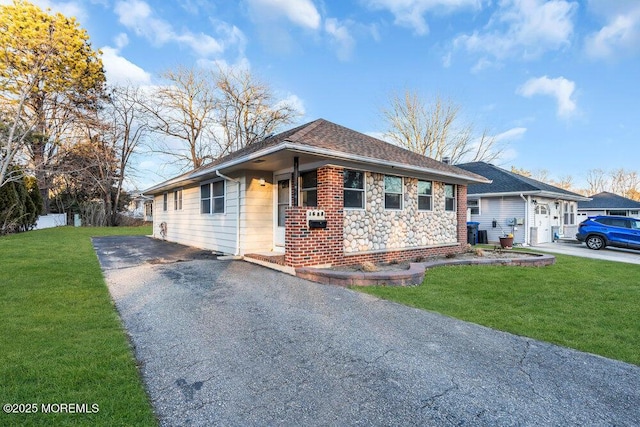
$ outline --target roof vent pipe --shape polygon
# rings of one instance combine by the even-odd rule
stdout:
[[[446,164],[450,164],[451,158],[448,156],[446,156],[442,158],[442,163]]]

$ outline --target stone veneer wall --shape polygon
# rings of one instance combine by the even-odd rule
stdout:
[[[379,192],[383,185],[383,174],[367,174],[367,190],[372,196],[367,195],[367,210],[343,210],[343,168],[327,166],[318,169],[318,209],[324,209],[327,220],[327,229],[307,229],[305,207],[290,207],[286,210],[285,265],[293,267],[315,266],[324,264],[339,265],[359,264],[365,261],[378,262],[407,261],[422,257],[461,252],[466,243],[466,186],[457,186],[457,212],[444,212],[444,197],[443,184],[434,182],[433,212],[417,212],[417,179],[405,179],[404,211],[384,211],[383,194]],[[353,234],[351,229],[362,230],[356,244],[368,248],[374,248],[373,233],[378,230],[378,249],[361,249],[347,253],[348,236]],[[373,196],[373,188],[378,188],[379,198]],[[403,233],[402,239],[396,237],[396,229]],[[423,245],[423,234],[427,239],[427,244]],[[381,236],[386,236],[386,241],[380,240]],[[350,228],[348,235],[346,230],[348,224]],[[384,242],[384,248],[379,247]]]
[[[439,182],[433,182],[432,191],[432,211],[418,211],[417,185],[418,180],[413,178],[404,178],[403,210],[386,210],[384,206],[384,175],[366,172],[366,209],[345,209],[344,220],[344,250],[347,255],[358,252],[379,251],[434,246],[457,243],[457,227],[456,212],[445,211],[444,184]]]

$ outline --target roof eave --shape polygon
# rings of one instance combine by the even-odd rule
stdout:
[[[465,175],[452,173],[431,168],[426,168],[372,158],[331,150],[314,147],[285,140],[281,143],[249,154],[196,171],[190,174],[185,174],[144,190],[143,194],[156,194],[174,188],[198,182],[199,178],[220,171],[246,163],[267,155],[286,150],[290,151],[316,155],[322,157],[373,165],[411,172],[436,175],[466,183],[488,184],[493,182],[483,177],[477,178]]]

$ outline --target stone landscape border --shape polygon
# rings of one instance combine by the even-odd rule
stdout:
[[[517,266],[540,267],[554,264],[556,259],[554,255],[523,252],[518,253],[530,255],[530,257],[515,258],[475,259],[440,259],[432,261],[416,263],[409,263],[409,268],[404,270],[379,271],[373,272],[351,271],[343,271],[324,268],[302,267],[296,269],[296,276],[312,281],[327,284],[343,286],[372,286],[376,285],[401,286],[420,285],[423,281],[426,270],[439,266],[454,265],[492,265]]]

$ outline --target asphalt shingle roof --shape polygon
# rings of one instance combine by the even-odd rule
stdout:
[[[431,171],[472,181],[485,180],[483,176],[474,173],[433,159],[416,153],[323,119],[318,119],[308,123],[272,136],[227,155],[180,176],[153,187],[149,190],[155,190],[170,182],[175,183],[184,180],[213,171],[243,157],[287,143],[319,150],[324,150],[335,153],[340,153],[347,158],[354,157],[375,162],[399,164]]]
[[[592,196],[589,196],[593,199],[590,201],[582,201],[578,202],[578,208],[581,209],[640,209],[640,202],[632,200],[610,192],[602,192]]]
[[[458,167],[490,179],[493,182],[489,184],[469,184],[467,190],[468,195],[476,194],[499,193],[518,193],[545,192],[574,197],[584,197],[580,195],[561,188],[532,179],[484,162],[473,162],[469,163],[455,165]]]

